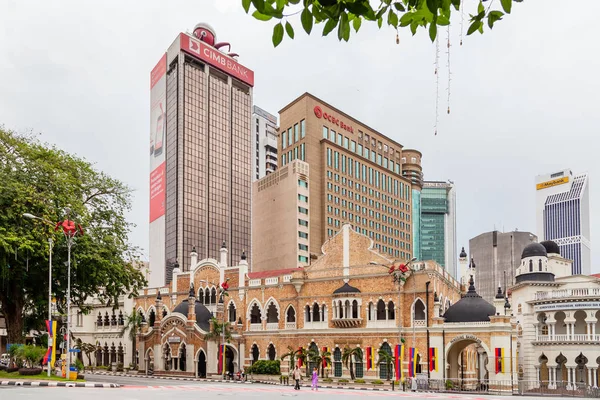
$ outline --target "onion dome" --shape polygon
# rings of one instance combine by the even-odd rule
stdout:
[[[549,240],[547,241],[542,241],[540,244],[544,246],[546,250],[547,254],[556,254],[560,255],[560,250],[559,246],[556,242]]]
[[[466,252],[465,251],[464,247],[462,247],[459,257],[462,258],[466,258],[467,256]]]
[[[469,282],[470,286],[466,295],[456,303],[449,307],[444,314],[445,322],[483,322],[490,321],[489,316],[495,315],[496,311],[495,307],[483,299],[475,290],[473,276],[471,275]]]
[[[353,293],[360,293],[360,290],[357,288],[352,286],[347,283],[346,282],[343,286],[337,289],[332,293],[334,294]]]
[[[522,253],[521,259],[523,259],[529,257],[547,257],[547,253],[546,249],[542,244],[538,243],[531,243],[525,247]]]

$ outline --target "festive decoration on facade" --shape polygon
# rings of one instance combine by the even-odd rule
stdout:
[[[407,273],[409,272],[409,268],[404,264],[399,264],[398,266],[392,265],[389,269],[388,274],[392,276],[393,276],[394,282],[405,282],[407,277]]]

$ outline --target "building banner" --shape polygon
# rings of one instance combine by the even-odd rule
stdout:
[[[150,99],[151,103],[150,118],[150,216],[150,223],[165,214],[165,178],[164,174],[165,168],[166,114],[166,53],[151,72],[151,86]]]
[[[416,376],[417,364],[418,355],[418,351],[415,347],[411,348],[410,347],[409,368],[409,377],[414,377]]]
[[[324,356],[322,362],[322,367],[325,368],[327,367],[327,361]],[[323,355],[327,352],[329,352],[329,348],[327,347],[323,347],[322,350],[322,355]]]
[[[438,371],[438,349],[434,347],[433,347],[428,350],[430,351],[429,358],[430,363],[429,367],[429,371]]]
[[[372,347],[366,347],[366,361],[367,371],[373,369],[374,365],[373,359],[374,353],[373,355]]]
[[[394,354],[395,358],[395,370],[396,380],[401,380],[403,377],[402,363],[404,356],[404,346],[399,344],[397,345],[396,345]]]
[[[43,364],[46,365],[50,362],[50,366],[54,366],[55,362],[55,358],[56,352],[55,353],[56,343],[56,338],[55,334],[57,325],[57,321],[52,321],[46,320],[46,325],[49,337],[47,342],[49,343],[47,352],[43,360]]]
[[[495,369],[496,374],[505,372],[504,359],[504,348],[495,348]]]
[[[298,364],[297,364],[300,369],[303,365],[303,360],[300,358],[298,358]],[[303,350],[303,347],[299,347],[298,349],[298,353],[301,354]]]

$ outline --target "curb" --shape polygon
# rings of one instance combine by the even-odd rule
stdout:
[[[89,388],[118,388],[121,386],[119,384],[107,383],[85,383],[81,382],[77,383],[68,382],[46,381],[0,381],[0,386],[20,386],[43,387],[66,387]]]
[[[189,381],[204,382],[210,382],[234,384],[252,384],[257,383],[271,385],[284,386],[279,383],[271,381],[237,381],[200,378],[193,378],[169,376],[139,375],[119,373],[109,372],[98,372],[91,375],[98,375],[115,376],[167,380]],[[319,388],[330,389],[344,389],[362,391],[369,391],[390,392],[391,389],[380,387],[364,387],[344,386],[320,385]],[[302,387],[310,388],[311,384],[301,384]],[[292,388],[293,384],[284,385]],[[126,386],[125,384],[120,386]]]

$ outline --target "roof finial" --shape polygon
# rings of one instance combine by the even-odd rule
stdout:
[[[222,243],[221,249],[225,249],[227,248],[226,246],[226,242],[224,239]]]
[[[468,292],[475,292],[474,280],[473,275],[470,275],[469,286]]]
[[[246,260],[247,258],[245,251],[245,250],[242,251],[241,260]]]
[[[159,288],[158,291],[156,299],[158,302],[158,300],[162,300],[162,298],[161,293]]]
[[[502,299],[504,298],[504,294],[503,294],[501,286],[498,286],[498,290],[496,295],[495,298],[498,299]]]

